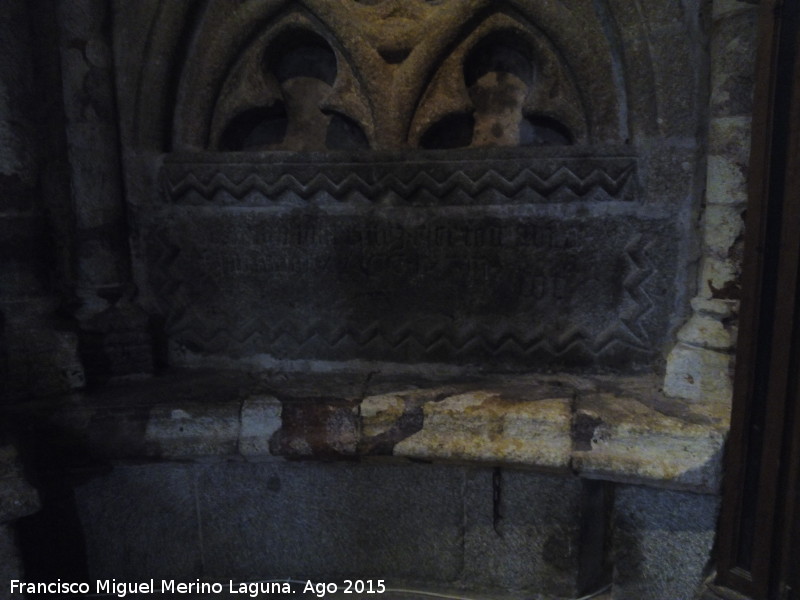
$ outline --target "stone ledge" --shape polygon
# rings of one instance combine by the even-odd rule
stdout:
[[[590,478],[715,494],[720,485],[722,448],[729,425],[728,408],[720,404],[689,403],[662,395],[655,378],[493,375],[449,381],[398,376],[331,373],[304,373],[258,374],[229,371],[178,371],[168,375],[92,393],[73,394],[54,400],[3,410],[21,426],[38,431],[37,438],[65,460],[151,459],[188,460],[205,457],[353,459],[376,456],[529,468]]]

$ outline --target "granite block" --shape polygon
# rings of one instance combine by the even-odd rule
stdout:
[[[614,581],[612,600],[691,600],[695,598],[701,584],[708,575],[719,506],[718,496],[677,492],[632,486],[619,486],[616,491],[613,526]]]
[[[463,469],[428,465],[384,465],[341,463],[282,462],[224,463],[204,467],[199,484],[199,498],[206,575],[210,577],[267,578],[293,577],[326,580],[348,576],[410,579],[445,582],[458,578],[462,568],[463,518],[462,498],[464,476]]]

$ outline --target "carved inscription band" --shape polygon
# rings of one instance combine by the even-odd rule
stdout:
[[[420,210],[353,215],[314,214],[303,210],[279,214],[259,209],[246,210],[166,208],[148,239],[151,282],[167,316],[168,331],[173,340],[197,351],[239,355],[263,353],[281,358],[364,359],[397,361],[486,362],[500,366],[530,366],[560,362],[568,366],[593,366],[650,359],[664,329],[665,312],[652,299],[665,293],[674,270],[674,257],[657,251],[665,242],[662,223],[624,218],[563,219],[519,216],[493,217],[483,214],[432,217]]]

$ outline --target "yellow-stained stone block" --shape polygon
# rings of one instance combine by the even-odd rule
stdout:
[[[567,397],[527,401],[514,401],[503,398],[497,391],[474,391],[449,397],[439,402],[429,402],[424,407],[424,424],[422,430],[395,445],[394,455],[398,456],[526,465],[550,469],[566,469],[569,465],[571,445],[570,437],[571,399]]]
[[[404,413],[405,401],[401,394],[383,394],[365,398],[360,406],[360,411],[362,426],[362,435],[369,437],[378,436],[390,430]]]
[[[720,403],[729,408],[732,395],[732,354],[692,346],[679,342],[673,349],[668,358],[663,391],[669,396],[693,400],[699,402]]]
[[[684,405],[681,410],[672,415],[663,413],[661,408],[649,407],[637,399],[606,393],[587,397],[579,400],[576,413],[578,419],[584,418],[594,426],[589,439],[590,449],[573,451],[573,469],[583,477],[642,483],[652,481],[664,487],[716,490],[719,484],[721,467],[720,459],[729,423],[728,411],[724,407],[709,405],[696,406]]]

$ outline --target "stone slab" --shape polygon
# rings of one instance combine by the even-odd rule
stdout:
[[[588,394],[578,399],[573,420],[573,441],[572,468],[583,477],[625,482],[648,483],[671,488],[717,491],[722,477],[722,454],[728,427],[728,409],[724,406],[691,406],[676,400],[669,402],[658,401],[658,395],[643,393],[638,397],[621,393],[600,393]]]
[[[143,439],[149,455],[172,458],[235,453],[238,449],[238,444],[241,428],[240,406],[233,403],[217,403],[209,405],[194,403],[184,404],[179,407],[153,407],[149,413]]]
[[[175,346],[197,353],[239,358],[264,354],[278,359],[367,360],[401,363],[479,363],[487,367],[518,370],[545,367],[613,368],[636,372],[652,361],[665,341],[678,253],[677,239],[668,220],[630,215],[577,215],[566,217],[527,214],[524,210],[478,208],[457,212],[416,208],[382,208],[364,212],[352,206],[346,209],[278,208],[167,207],[145,232],[152,290],[166,318],[166,332]]]
[[[534,465],[542,469],[565,470],[569,468],[571,445],[570,433],[571,397],[546,398],[528,402],[517,399],[507,399],[494,390],[480,390],[450,395],[436,402],[426,403],[422,409],[422,419],[419,431],[403,439],[394,446],[393,452],[395,456],[424,459],[434,455],[444,460],[525,465]],[[366,398],[362,405],[371,403],[374,398]]]
[[[465,541],[465,583],[472,587],[525,591],[531,594],[568,598],[578,597],[581,591],[580,566],[583,486],[578,478],[555,477],[504,468],[500,474],[487,470],[472,471],[468,477],[466,492],[467,527]],[[594,559],[602,561],[602,545]],[[596,514],[596,518],[604,522],[604,514]]]
[[[269,440],[281,426],[281,402],[272,396],[253,396],[244,401],[241,408],[241,427],[238,440],[238,451],[245,456],[251,455],[256,456],[269,454]]]
[[[747,116],[719,117],[710,120],[708,165],[707,178],[708,185],[707,196],[710,203],[729,204],[738,209],[747,202],[747,174],[749,159],[749,144],[742,141],[751,139],[751,116]],[[715,237],[713,229],[706,227],[706,236]]]
[[[615,567],[612,600],[694,600],[702,583],[709,574],[711,554],[715,536],[719,500],[717,496],[659,490],[634,486],[619,486],[616,491],[613,525],[613,550]]]
[[[733,393],[733,354],[729,351],[717,351],[679,342],[673,349],[670,355],[664,382],[664,390],[671,396],[688,399],[701,403],[713,403],[725,409],[730,406]]]
[[[458,578],[462,568],[463,518],[462,492],[464,485],[463,469],[428,465],[377,465],[341,463],[305,463],[226,463],[205,467],[199,483],[199,500],[206,571],[209,577],[263,578],[302,577],[330,578],[352,576],[379,578],[397,578],[447,582]]]
[[[96,394],[76,394],[67,402],[46,402],[6,410],[8,417],[39,431],[64,464],[83,464],[87,456],[97,459],[161,459],[202,460],[215,457],[260,460],[276,457],[352,460],[363,457],[377,456],[489,466],[518,466],[547,472],[574,473],[586,478],[712,493],[720,486],[722,449],[729,425],[728,406],[712,399],[689,401],[664,396],[659,377],[586,377],[574,375],[468,375],[426,380],[401,374],[394,379],[387,373],[370,377],[359,372],[319,373],[245,373],[234,371],[189,371]]]

